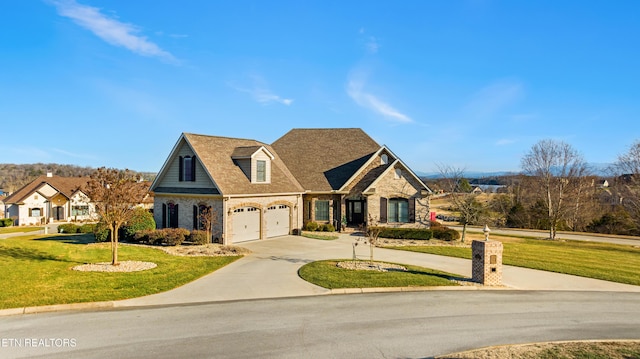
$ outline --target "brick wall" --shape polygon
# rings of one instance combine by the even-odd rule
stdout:
[[[498,286],[502,285],[502,262],[503,244],[498,241],[480,241],[474,240],[472,243],[472,281],[488,286]]]

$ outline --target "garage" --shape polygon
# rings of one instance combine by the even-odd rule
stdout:
[[[234,210],[232,217],[232,243],[237,243],[260,239],[260,209],[253,207],[242,207]]]
[[[266,222],[266,236],[267,238],[279,236],[288,235],[290,231],[290,210],[289,206],[283,205],[275,205],[267,208],[265,216]]]

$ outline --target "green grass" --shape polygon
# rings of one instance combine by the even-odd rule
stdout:
[[[567,274],[635,285],[640,285],[640,249],[630,246],[592,242],[572,241],[555,241],[536,239],[515,239],[511,237],[492,236],[492,240],[501,240],[504,246],[503,259],[503,264]],[[437,246],[412,246],[410,247],[391,247],[396,249],[471,259],[471,248]]]
[[[70,269],[79,264],[111,261],[110,243],[88,244],[93,241],[93,234],[80,235],[44,235],[15,237],[0,240],[0,289],[0,309],[57,304],[115,300],[137,297],[162,292],[180,286],[218,269],[236,260],[241,257],[191,257],[173,256],[155,248],[123,245],[119,245],[119,261],[132,260],[154,262],[158,267],[147,271],[124,273],[81,272]]]
[[[454,278],[463,279],[456,275],[443,272],[415,266],[403,265],[407,268],[407,272],[397,271],[384,272],[361,270],[352,270],[340,268],[336,266],[337,262],[342,261],[351,261],[346,259],[344,260],[330,260],[318,261],[307,264],[300,268],[299,273],[300,277],[309,282],[328,289],[347,288],[393,287],[422,286],[447,286],[458,285],[449,278]]]
[[[0,234],[20,233],[21,232],[31,232],[43,230],[43,227],[15,227],[11,226],[13,227],[0,227]]]
[[[300,234],[304,237],[315,239],[324,240],[334,240],[339,238],[339,236],[335,234],[325,234],[314,232],[303,232]]]

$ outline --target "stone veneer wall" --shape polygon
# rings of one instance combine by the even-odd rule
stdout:
[[[498,241],[480,241],[474,240],[472,243],[472,281],[488,286],[498,286],[502,285],[502,262],[503,244]]]

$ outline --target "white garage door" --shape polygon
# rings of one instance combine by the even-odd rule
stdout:
[[[265,215],[266,223],[266,237],[273,237],[285,235],[289,235],[290,225],[290,214],[289,207],[285,205],[276,205],[268,208]]]
[[[247,241],[260,239],[260,211],[258,208],[250,207],[243,207],[234,210],[232,220],[232,228],[233,230],[231,243],[237,243]]]

